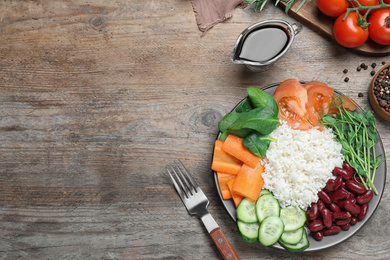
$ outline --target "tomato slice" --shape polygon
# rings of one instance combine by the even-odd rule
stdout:
[[[292,129],[305,130],[312,128],[312,125],[308,122],[306,117],[307,115],[306,105],[307,103],[307,91],[298,81],[299,85],[295,83],[291,85],[285,85],[277,91],[275,91],[274,97],[279,107],[279,113],[278,115],[281,120],[287,121],[287,123]]]
[[[276,93],[286,87],[293,85],[299,87],[303,85],[296,79],[288,79],[286,80],[285,80],[276,88],[275,93]]]
[[[309,90],[311,87],[319,85],[328,87],[328,85],[322,82],[318,81],[311,81],[306,83],[302,86],[306,88],[306,90]]]
[[[313,85],[307,90],[308,96],[308,101],[307,105],[308,115],[308,119],[312,124],[317,125],[319,124],[319,120],[321,116],[328,113],[329,107],[332,102],[332,100],[334,93],[334,89],[330,87],[323,83],[319,85]],[[323,130],[323,126],[320,126],[319,129]]]
[[[336,94],[337,95],[334,95],[333,101],[330,105],[328,110],[327,113],[328,114],[332,115],[333,114],[337,114],[339,113],[339,109],[336,107],[339,107],[341,103],[339,102],[342,102],[345,109],[349,111],[355,111],[358,106],[356,102],[352,99],[344,95],[340,95]]]
[[[347,110],[352,111],[357,108],[356,102],[344,95],[334,95],[334,89],[326,84],[318,81],[311,81],[302,85],[297,79],[289,79],[282,82],[275,91],[274,97],[279,107],[279,112],[278,116],[281,120],[286,121],[289,126],[293,129],[305,131],[317,126],[319,130],[323,130],[324,127],[319,125],[320,118],[325,114],[337,114],[341,102]]]
[[[308,98],[308,107],[309,113],[315,112],[321,115],[327,113],[329,108],[329,106],[332,102],[332,99],[334,95],[334,89],[326,85],[314,85],[309,88],[307,92]]]

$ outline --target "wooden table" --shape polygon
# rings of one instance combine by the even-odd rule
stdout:
[[[389,57],[363,56],[347,49],[305,27],[297,37],[290,51],[269,70],[262,73],[253,73],[241,65],[231,64],[229,57],[238,34],[246,27],[260,20],[276,18],[295,21],[270,3],[262,13],[254,13],[251,7],[235,10],[233,18],[217,25],[204,36],[198,30],[190,1],[167,0],[163,1],[120,0],[112,1],[43,1],[0,1],[0,8],[0,222],[0,259],[219,259],[220,255],[200,221],[189,215],[177,195],[165,170],[165,165],[179,158],[186,164],[210,200],[210,211],[242,259],[292,259],[296,258],[385,259],[390,257],[389,221],[390,197],[388,183],[377,211],[364,228],[344,243],[320,252],[295,254],[244,242],[238,235],[235,224],[225,212],[214,185],[211,164],[213,144],[218,131],[217,122],[239,101],[246,96],[246,88],[252,86],[262,87],[289,78],[322,81],[354,98],[365,109],[370,109],[367,92],[371,80],[370,69],[357,72],[355,68],[363,62],[367,64],[389,62]],[[387,155],[390,151],[390,124],[378,118],[378,127]]]

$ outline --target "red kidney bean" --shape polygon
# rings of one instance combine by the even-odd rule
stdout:
[[[329,205],[329,209],[333,212],[341,211],[341,210],[338,205],[334,204],[336,203],[332,203]]]
[[[317,203],[312,203],[310,209],[308,216],[308,219],[311,221],[316,220],[319,216],[319,212]]]
[[[353,203],[350,201],[346,201],[345,206],[344,204],[344,209],[348,212],[352,214],[350,215],[357,215],[359,214],[361,210],[359,206],[357,204]]]
[[[323,233],[324,236],[334,235],[337,234],[341,231],[341,228],[338,226],[334,225],[329,228],[325,228],[322,233]]]
[[[319,199],[320,198],[323,202],[324,204],[328,205],[332,202],[330,197],[325,192],[321,190],[321,191],[318,192]]]
[[[331,192],[335,190],[335,180],[331,179],[329,179],[326,184],[326,185],[323,189],[323,191],[329,195],[331,194]]]
[[[348,180],[352,178],[353,174],[352,174],[344,169],[339,167],[335,167],[332,172],[333,174],[333,175],[337,176],[341,176],[344,180]]]
[[[324,227],[322,220],[318,219],[314,221],[309,224],[309,230],[312,232],[316,232],[321,230],[325,228]]]
[[[348,198],[349,196],[349,192],[343,188],[340,188],[333,193],[330,198],[332,202],[337,203],[338,203]]]
[[[343,182],[341,186],[341,188],[345,188],[346,186],[345,182]]]
[[[348,199],[356,198],[355,197],[356,195],[354,193],[350,192],[348,192],[349,194],[347,198]]]
[[[321,212],[322,209],[326,208],[325,204],[323,202],[320,198],[317,203],[319,212]]]
[[[342,211],[338,212],[332,212],[334,213],[332,215],[334,219],[347,219],[351,218],[351,214],[349,212],[345,212]]]
[[[335,181],[334,187],[334,191],[337,190],[342,187],[343,182],[343,178],[340,176],[339,176],[335,179],[334,183]]]
[[[320,231],[316,231],[318,232],[314,232],[313,235],[314,239],[318,241],[322,240],[323,238],[323,233]]]
[[[337,226],[342,226],[347,224],[350,223],[351,218],[348,219],[336,220],[335,223]]]
[[[364,194],[357,196],[356,200],[358,204],[362,205],[368,203],[373,197],[373,191],[371,190],[367,190]]]
[[[344,208],[344,206],[347,201],[351,201],[352,203],[356,203],[356,199],[354,198],[350,198],[342,201],[337,204],[339,207],[340,208]]]
[[[343,162],[342,168],[348,172],[352,177],[353,173],[353,169],[349,164],[345,162],[344,164]]]
[[[325,227],[330,228],[332,225],[332,214],[330,210],[326,208],[324,208],[321,212],[322,220],[323,218],[323,223]]]
[[[347,224],[340,226],[342,230],[347,231],[350,229],[350,223],[347,223]]]
[[[351,218],[350,224],[353,225],[357,223],[357,217],[353,216]]]
[[[366,192],[366,191],[365,187],[359,184],[353,180],[349,180],[347,181],[346,182],[346,186],[348,190],[356,194],[360,195]]]
[[[364,219],[367,214],[369,207],[369,205],[368,204],[364,204],[361,206],[361,210],[358,216],[357,215],[357,220],[361,220]]]

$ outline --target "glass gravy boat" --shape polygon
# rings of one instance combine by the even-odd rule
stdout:
[[[239,36],[235,44],[230,57],[232,62],[236,64],[243,64],[252,71],[259,72],[268,70],[271,66],[274,63],[286,53],[292,44],[296,35],[302,30],[302,25],[298,23],[291,24],[283,20],[265,20],[252,25],[245,29]]]

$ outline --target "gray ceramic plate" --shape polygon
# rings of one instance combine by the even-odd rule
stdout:
[[[375,177],[374,184],[378,191],[378,195],[374,195],[373,199],[369,203],[369,209],[366,217],[361,221],[354,225],[352,225],[348,231],[342,231],[336,235],[324,237],[323,240],[319,241],[314,240],[309,230],[305,227],[307,232],[309,241],[311,246],[304,251],[309,252],[321,250],[332,247],[345,241],[351,237],[359,231],[372,216],[377,208],[379,204],[385,187],[386,177],[386,161],[384,161],[377,170]],[[236,219],[236,209],[234,204],[231,199],[227,200],[223,200],[219,188],[218,184],[217,175],[214,171],[214,181],[220,198],[227,212],[235,223]],[[379,140],[375,147],[375,151],[377,156],[382,155],[382,158],[385,158],[385,153],[381,139],[378,132]],[[276,87],[281,83],[276,83],[263,88],[262,89],[272,96],[274,94]],[[273,247],[284,250],[277,242]],[[234,111],[238,105],[246,99],[246,98],[234,107],[232,111]],[[219,133],[216,139],[218,139],[221,133]]]

